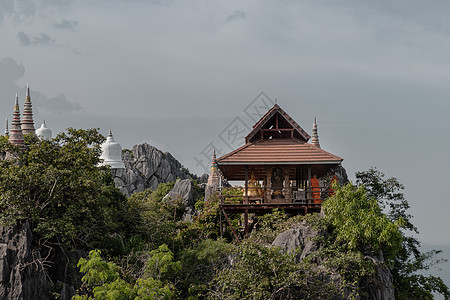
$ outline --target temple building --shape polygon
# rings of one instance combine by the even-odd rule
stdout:
[[[31,97],[29,85],[27,84],[22,121],[20,118],[20,109],[18,99],[18,95],[16,94],[13,116],[10,128],[6,118],[5,129],[5,135],[12,144],[21,147],[25,147],[24,135],[31,133],[35,135],[40,139],[52,139],[52,130],[48,128],[44,120],[40,128],[35,130],[33,117]],[[115,142],[110,129],[106,142],[102,144],[102,154],[100,158],[104,161],[100,165],[108,165],[112,170],[125,168],[122,158],[122,149],[120,143]]]
[[[245,138],[245,144],[237,149],[216,159],[213,163],[217,166],[224,178],[229,182],[235,181],[244,182],[244,191],[238,202],[236,196],[229,196],[221,195],[220,207],[226,218],[228,213],[244,213],[244,232],[248,233],[248,213],[260,214],[269,213],[276,207],[295,214],[305,214],[309,212],[320,211],[322,201],[333,192],[331,186],[333,181],[337,179],[335,175],[341,167],[342,158],[320,148],[316,119],[314,119],[313,130],[313,136],[309,144],[310,137],[306,131],[289,116],[279,105],[275,104],[253,127],[251,131]]]

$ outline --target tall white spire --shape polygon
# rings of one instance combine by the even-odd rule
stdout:
[[[317,126],[316,117],[314,117],[313,130],[313,132],[311,140],[311,144],[319,148],[320,148],[319,138],[318,134],[318,130]]]
[[[6,118],[5,125],[5,136],[9,136],[8,122],[8,118]]]

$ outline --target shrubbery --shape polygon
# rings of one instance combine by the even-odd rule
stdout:
[[[215,195],[208,200],[198,199],[196,206],[198,213],[191,222],[181,220],[185,209],[180,199],[163,199],[173,187],[173,183],[159,185],[156,191],[137,193],[127,199],[115,188],[108,168],[99,167],[100,143],[105,139],[95,130],[81,130],[69,129],[52,140],[39,141],[27,135],[27,149],[21,150],[10,145],[4,137],[0,138],[0,152],[8,153],[9,159],[0,160],[0,222],[5,225],[14,224],[17,220],[29,219],[34,235],[34,241],[49,260],[57,258],[66,266],[64,281],[78,286],[78,299],[223,299],[326,299],[336,294],[345,294],[351,297],[363,295],[375,271],[374,264],[367,256],[384,258],[394,277],[395,292],[398,299],[432,299],[432,291],[450,297],[448,288],[439,277],[421,275],[418,271],[429,268],[428,262],[439,252],[420,253],[418,240],[409,236],[408,231],[416,231],[407,212],[408,204],[401,193],[402,185],[394,178],[384,180],[383,174],[374,169],[357,173],[357,187],[351,184],[335,188],[335,195],[324,203],[324,216],[316,215],[290,217],[280,211],[255,218],[256,228],[246,240],[237,244],[228,226],[221,233],[219,201]],[[319,249],[300,262],[296,253],[284,253],[270,245],[277,235],[297,222],[305,222],[322,232],[316,239]],[[240,214],[230,216],[233,228],[242,234]],[[237,197],[243,192],[231,189],[224,192]],[[340,282],[323,280],[331,275],[340,277]],[[46,264],[51,277],[54,264]],[[77,273],[76,263],[82,274]]]

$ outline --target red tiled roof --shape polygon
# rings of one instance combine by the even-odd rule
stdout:
[[[256,164],[275,164],[279,163],[288,164],[312,164],[316,163],[327,164],[339,164],[343,159],[317,147],[296,138],[292,138],[290,139],[263,139],[253,143],[249,143],[217,159],[218,165]]]
[[[275,104],[267,113],[263,115],[259,121],[253,125],[253,129],[252,130],[245,138],[246,143],[250,142],[250,140],[270,119],[276,112],[279,112],[281,116],[283,116],[290,124],[300,135],[307,142],[310,138],[309,134],[297,123],[277,104]]]

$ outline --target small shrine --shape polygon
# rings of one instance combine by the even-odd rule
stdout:
[[[243,192],[241,197],[220,195],[220,208],[228,220],[227,213],[244,213],[244,232],[248,233],[248,213],[260,214],[269,213],[276,207],[295,214],[305,214],[309,212],[320,211],[322,201],[334,192],[331,187],[333,182],[336,178],[335,173],[340,166],[343,159],[322,149],[319,142],[316,119],[314,120],[312,137],[283,110],[279,105],[275,104],[253,127],[251,131],[245,138],[245,144],[237,149],[214,160],[212,164],[217,166],[222,176],[229,182],[237,181],[244,184]],[[311,139],[311,143],[307,142]]]

